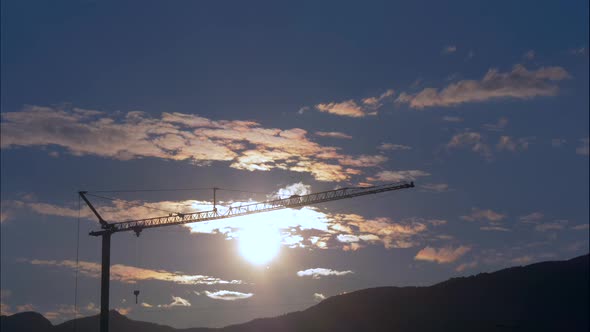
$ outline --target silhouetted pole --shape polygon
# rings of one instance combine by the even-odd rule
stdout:
[[[101,280],[101,300],[100,323],[100,332],[109,332],[109,311],[110,269],[110,254],[111,232],[105,232],[102,236],[102,257]]]

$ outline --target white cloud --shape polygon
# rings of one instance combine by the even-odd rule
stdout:
[[[196,115],[179,113],[162,113],[158,119],[141,112],[129,112],[125,114],[81,113],[75,110],[35,106],[27,106],[19,112],[5,112],[1,114],[1,145],[3,149],[27,146],[47,147],[50,151],[54,145],[61,147],[71,154],[78,156],[91,155],[122,160],[145,158],[155,158],[191,162],[196,165],[207,165],[213,162],[227,162],[231,168],[252,171],[269,171],[275,169],[309,173],[318,181],[344,181],[356,174],[361,174],[361,170],[339,162],[358,158],[340,152],[340,148],[321,145],[309,139],[305,130],[298,128],[286,129],[264,128],[258,122],[235,120],[213,120]],[[374,163],[367,166],[359,164],[353,167],[374,167]]]
[[[416,260],[423,260],[427,261],[436,262],[440,264],[447,263],[451,263],[455,261],[465,254],[470,251],[471,248],[466,246],[462,246],[455,248],[449,246],[437,249],[432,247],[428,246],[418,252],[415,257]]]
[[[304,270],[297,272],[297,276],[302,277],[311,277],[314,279],[321,279],[322,277],[331,276],[342,276],[350,274],[353,274],[354,272],[350,270],[340,271],[330,269],[322,268],[313,268]]]
[[[462,122],[463,120],[463,118],[456,116],[444,116],[442,119],[447,122]]]
[[[399,144],[386,143],[382,143],[381,145],[376,148],[383,151],[385,151],[390,150],[388,151],[401,150],[408,150],[412,149],[410,146]]]
[[[314,293],[313,296],[314,300],[318,302],[320,302],[326,299],[326,296],[324,294],[318,293]]]
[[[508,151],[514,152],[527,150],[532,139],[533,138],[524,138],[514,139],[509,136],[501,136],[497,145],[496,146],[499,151],[507,150]]]
[[[492,131],[503,131],[505,127],[506,127],[508,123],[508,119],[506,117],[502,117],[500,118],[499,118],[496,124],[484,124],[484,128],[487,130]]]
[[[590,225],[590,224],[580,224],[578,225],[572,226],[571,229],[576,230],[588,230]]]
[[[510,229],[500,226],[483,226],[479,228],[481,229],[479,230],[486,231],[492,231],[509,232],[510,230]]]
[[[172,295],[171,298],[172,298],[172,302],[168,304],[158,305],[158,307],[163,308],[182,307],[190,307],[191,305],[191,303],[187,300],[181,297],[179,297]]]
[[[343,139],[352,139],[353,137],[347,134],[339,132],[329,132],[317,131],[319,132],[315,132],[315,135],[323,137],[327,137]]]
[[[568,222],[567,220],[556,220],[552,222],[547,222],[538,224],[535,226],[535,230],[541,232],[551,231],[551,230],[555,231],[564,229],[567,226]]]
[[[472,151],[479,154],[487,160],[491,160],[492,156],[490,147],[484,142],[481,134],[477,132],[465,132],[454,135],[451,139],[446,145],[448,149],[463,148],[468,148]]]
[[[424,191],[435,192],[445,192],[449,190],[449,188],[448,184],[444,183],[437,183],[439,184],[432,183],[428,183],[420,186],[420,188],[424,190]]]
[[[483,210],[473,207],[470,215],[461,216],[461,219],[468,221],[487,220],[491,222],[497,222],[502,220],[506,218],[505,215],[494,211],[490,209]]]
[[[400,171],[382,171],[377,173],[374,178],[368,178],[369,181],[398,182],[401,181],[413,181],[420,177],[428,176],[431,174],[420,170],[402,170]]]
[[[358,118],[373,115],[377,115],[377,110],[382,106],[384,101],[391,98],[394,94],[394,90],[388,90],[381,95],[374,97],[363,98],[359,103],[352,99],[338,102],[321,103],[314,106],[318,111],[343,116]]]
[[[529,214],[528,215],[522,216],[519,218],[521,222],[528,223],[535,223],[543,219],[544,218],[544,214],[540,212],[533,212]]]
[[[141,268],[119,264],[115,264],[111,266],[111,280],[119,281],[123,283],[135,283],[141,280],[155,280],[171,282],[186,285],[193,285],[202,284],[206,285],[223,284],[242,284],[242,280],[225,280],[214,277],[202,275],[189,275],[178,272],[171,272],[163,270],[154,270]],[[78,270],[81,275],[93,278],[99,278],[101,271],[101,265],[97,263],[85,261],[79,261],[78,266]],[[67,268],[75,272],[76,266],[76,261],[68,260],[57,261],[55,260],[42,260],[34,259],[24,261],[33,265],[52,266]]]
[[[557,95],[559,88],[554,82],[571,78],[568,73],[563,67],[544,67],[530,71],[521,65],[515,65],[510,72],[503,73],[495,69],[490,69],[481,80],[463,80],[450,84],[442,89],[426,88],[415,94],[401,93],[395,102],[408,104],[412,108],[420,109],[437,106],[442,107],[449,107],[471,102],[481,102],[493,99],[509,98],[522,99],[529,99],[541,96],[552,96]]]
[[[580,155],[587,156],[589,156],[590,152],[589,144],[590,140],[587,136],[586,138],[580,139],[581,144],[580,146],[576,148],[576,153]]]
[[[233,301],[245,299],[252,297],[255,294],[251,293],[243,293],[235,291],[223,290],[219,290],[214,292],[205,291],[206,296],[213,299],[228,301]]]
[[[451,54],[457,51],[457,47],[454,45],[447,45],[449,46],[445,46],[442,50],[441,53],[446,55],[447,54]]]

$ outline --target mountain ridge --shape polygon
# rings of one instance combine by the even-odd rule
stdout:
[[[115,311],[111,311],[111,332],[134,331],[157,332],[232,332],[277,331],[285,332],[300,331],[318,332],[325,331],[439,331],[443,330],[462,331],[587,331],[589,326],[589,253],[569,260],[543,262],[464,277],[457,277],[426,287],[374,287],[331,297],[307,309],[270,318],[258,318],[248,322],[219,328],[199,328],[177,329],[168,326],[132,320]],[[37,329],[32,330],[25,326],[17,331],[58,332],[73,331],[74,324],[82,331],[98,331],[98,314],[65,322],[54,326],[38,325]],[[11,332],[16,320],[10,318],[16,316],[20,322],[24,313],[2,317],[2,332]],[[27,313],[35,316],[37,322],[42,321],[37,313]]]

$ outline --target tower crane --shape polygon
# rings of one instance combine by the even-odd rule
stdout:
[[[97,218],[101,226],[101,230],[89,232],[91,236],[102,236],[101,265],[101,299],[100,322],[100,332],[108,332],[109,326],[110,257],[111,235],[118,232],[133,231],[138,237],[143,229],[217,220],[236,217],[288,208],[296,208],[319,203],[403,189],[414,187],[414,182],[400,182],[367,187],[351,187],[343,188],[304,195],[293,195],[287,198],[269,200],[259,203],[254,203],[238,206],[230,206],[225,212],[219,212],[216,203],[215,193],[218,188],[214,188],[214,206],[212,210],[189,213],[176,213],[166,216],[118,222],[106,222],[87,198],[88,191],[82,191],[78,193]]]

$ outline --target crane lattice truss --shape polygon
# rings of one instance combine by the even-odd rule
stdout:
[[[226,211],[220,213],[217,208],[207,211],[202,211],[185,214],[179,213],[166,216],[112,223],[101,222],[103,230],[90,232],[90,235],[97,236],[103,235],[106,232],[115,232],[132,231],[139,232],[143,229],[199,222],[236,217],[288,208],[295,208],[325,202],[390,191],[414,187],[413,181],[396,183],[367,187],[360,187],[344,188],[305,195],[294,195],[288,198],[284,198],[237,206],[229,206]],[[83,199],[85,193],[81,192]]]
[[[106,222],[86,197],[87,192],[79,192],[80,196],[86,203],[98,219],[102,230],[90,232],[90,236],[102,236],[101,291],[100,332],[109,332],[109,308],[110,262],[111,235],[118,232],[134,231],[138,237],[143,229],[215,220],[241,216],[288,208],[295,208],[319,203],[396,190],[415,187],[413,182],[400,182],[376,186],[344,188],[305,195],[294,195],[290,197],[237,206],[229,206],[225,212],[218,212],[215,203],[215,187],[214,191],[214,206],[213,210],[186,214],[176,213],[167,216],[111,223]],[[140,291],[136,290],[133,294],[138,295]]]

